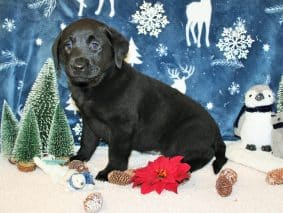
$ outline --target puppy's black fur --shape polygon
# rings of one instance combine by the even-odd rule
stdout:
[[[173,156],[180,155],[184,156],[183,161],[191,165],[191,172],[201,168],[215,156],[216,158],[213,164],[214,173],[218,173],[227,160],[225,156],[226,148],[217,125],[210,115],[195,101],[167,85],[144,75],[138,72],[123,61],[128,51],[128,41],[117,31],[98,21],[90,19],[82,19],[69,25],[57,38],[52,48],[56,68],[60,71],[61,67],[65,70],[72,96],[79,109],[83,122],[83,130],[80,151],[70,159],[88,161],[94,152],[98,144],[98,138],[102,138],[108,141],[109,147],[108,163],[105,169],[99,172],[96,178],[102,180],[107,180],[107,174],[113,170],[127,170],[128,159],[132,150],[145,151],[159,151],[166,156]]]

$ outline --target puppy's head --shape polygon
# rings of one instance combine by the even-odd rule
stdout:
[[[107,74],[109,69],[115,66],[121,68],[123,61],[127,54],[129,46],[128,41],[118,32],[102,23],[92,19],[82,19],[75,22],[66,27],[57,37],[52,47],[53,56],[56,69],[60,72],[62,67],[65,71],[71,84],[80,85],[86,85],[95,86],[99,84]]]

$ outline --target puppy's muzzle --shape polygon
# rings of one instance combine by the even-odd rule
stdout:
[[[81,57],[77,58],[75,58],[72,63],[71,66],[72,70],[76,72],[85,72],[88,67],[90,63],[88,59]]]

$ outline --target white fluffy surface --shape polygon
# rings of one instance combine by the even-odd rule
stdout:
[[[282,198],[283,192],[283,185],[268,185],[265,181],[266,174],[230,161],[224,167],[231,168],[238,173],[238,180],[234,186],[232,194],[228,197],[223,198],[218,195],[215,188],[215,184],[217,177],[213,173],[211,165],[207,166],[193,174],[190,180],[179,186],[177,194],[167,191],[162,192],[160,196],[154,192],[146,195],[142,195],[139,188],[132,188],[131,185],[127,186],[118,186],[103,182],[96,181],[95,191],[100,192],[104,199],[101,213],[118,213],[122,212],[129,213],[181,213],[185,212],[198,213],[219,213],[226,212],[233,213],[239,212],[243,213],[250,212],[264,213],[268,212],[277,213],[282,212],[283,206]],[[62,185],[52,183],[51,179],[39,169],[31,173],[23,173],[1,156],[0,159],[0,213],[9,213],[24,212],[31,213],[77,213],[84,212],[83,207],[83,201],[91,191],[87,192],[68,192]],[[107,158],[107,148],[103,147],[99,147],[91,161],[87,164],[94,175],[105,166]],[[134,152],[131,157],[130,162],[130,168],[134,168],[145,166],[149,160],[154,160],[157,156]]]
[[[230,160],[248,167],[253,168],[262,172],[267,172],[274,169],[279,168],[283,168],[283,159],[273,156],[271,152],[265,152],[260,150],[252,151],[245,149],[245,144],[238,141],[239,142],[235,142],[227,143],[227,147],[226,154],[229,159]]]

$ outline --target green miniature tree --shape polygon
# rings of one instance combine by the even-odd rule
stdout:
[[[20,129],[16,140],[15,145],[13,152],[14,157],[17,162],[20,163],[28,163],[33,162],[33,157],[38,156],[40,156],[41,152],[41,145],[39,129],[35,115],[32,109],[31,108],[22,118]]]
[[[47,144],[48,136],[54,112],[56,107],[59,102],[59,99],[57,83],[56,74],[53,61],[52,59],[48,59],[42,68],[37,78],[34,83],[30,92],[27,98],[23,114],[27,113],[31,107],[33,109],[38,123],[42,145],[42,149],[43,153],[47,153]]]
[[[11,109],[6,101],[4,101],[3,105],[1,123],[1,146],[3,155],[9,159],[10,160],[11,160],[13,156],[12,154],[15,142],[18,132],[19,128],[18,126],[18,122],[16,118]]]
[[[283,76],[282,74],[281,79],[279,83],[279,86],[277,94],[277,112],[282,112],[283,110]]]
[[[71,156],[74,152],[74,142],[72,134],[70,128],[68,124],[68,121],[63,109],[58,104],[55,111],[49,134],[48,141],[48,153],[56,157],[57,158],[66,158]]]

